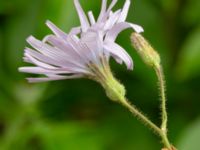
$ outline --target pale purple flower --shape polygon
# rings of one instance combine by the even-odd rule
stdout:
[[[126,0],[123,9],[120,9],[114,12],[111,11],[117,1],[117,0],[112,1],[109,7],[107,7],[107,0],[102,0],[102,5],[100,15],[96,20],[94,17],[92,11],[88,11],[88,18],[82,8],[78,0],[73,0],[80,19],[81,26],[79,27],[72,28],[70,32],[67,34],[62,31],[51,22],[49,21],[46,22],[47,26],[51,29],[54,34],[52,35],[47,35],[42,41],[38,40],[32,36],[28,37],[27,41],[34,49],[29,48],[25,48],[24,61],[36,65],[32,67],[23,67],[19,68],[19,72],[24,72],[43,75],[46,77],[28,78],[29,82],[41,82],[46,81],[68,79],[75,78],[86,77],[98,80],[98,77],[103,76],[109,69],[109,60],[112,56],[119,64],[125,63],[128,69],[133,69],[133,63],[132,59],[126,51],[119,45],[115,41],[118,35],[121,31],[125,29],[130,28],[134,29],[138,33],[143,32],[143,28],[135,24],[129,23],[125,21],[127,16],[130,4],[130,0]]]

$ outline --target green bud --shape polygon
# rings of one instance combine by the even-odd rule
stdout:
[[[121,102],[122,99],[124,99],[126,92],[124,86],[112,76],[111,76],[103,83],[102,84],[102,85],[104,88],[106,92],[106,95],[112,100],[116,102]]]
[[[160,65],[160,57],[159,55],[152,47],[142,35],[138,33],[132,33],[131,38],[132,45],[136,50],[142,58],[143,60],[148,66],[153,67],[159,67]]]
[[[125,88],[124,87],[113,75],[109,65],[106,59],[102,59],[102,66],[98,66],[92,63],[89,66],[92,71],[96,75],[91,77],[89,75],[88,78],[92,79],[98,82],[102,85],[105,90],[107,96],[113,101],[121,103],[124,99],[126,92]]]

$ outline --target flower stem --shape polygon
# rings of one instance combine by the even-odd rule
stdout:
[[[168,139],[167,134],[162,131],[164,133],[160,135],[162,139],[162,144],[163,142],[164,146],[170,150],[171,150],[171,145]]]
[[[128,102],[128,100],[124,100],[120,103],[127,108],[130,112],[140,120],[151,129],[157,134],[160,135],[161,131],[159,127],[156,126],[158,125],[156,125],[151,121],[144,115],[133,105]]]
[[[160,66],[158,67],[156,67],[154,68],[156,72],[156,74],[158,78],[160,92],[161,98],[161,102],[162,100],[161,104],[162,118],[161,130],[162,129],[167,135],[167,119],[168,121],[166,106],[166,101],[165,90],[165,86],[164,75],[162,69],[162,67]]]
[[[123,106],[125,107],[135,116],[151,129],[155,132],[154,133],[160,136],[165,147],[169,149],[170,150],[171,150],[171,146],[169,141],[167,137],[167,134],[161,129],[150,120],[149,120],[147,116],[143,115],[135,106],[130,104],[126,98],[122,98],[120,101]]]

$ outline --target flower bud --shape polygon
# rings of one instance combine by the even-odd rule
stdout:
[[[118,81],[113,77],[111,78],[109,78],[103,85],[104,88],[106,92],[106,95],[112,100],[116,102],[121,102],[122,99],[124,99],[126,92],[124,86]]]
[[[89,68],[94,72],[92,73],[96,75],[94,76],[88,76],[88,78],[93,79],[95,81],[99,82],[101,84],[105,91],[107,96],[113,101],[121,103],[124,100],[126,92],[125,88],[113,75],[108,62],[104,59],[101,59],[102,63],[103,66],[98,66],[92,63],[89,66]]]
[[[148,66],[153,67],[159,67],[160,65],[160,57],[159,55],[152,47],[147,41],[141,34],[137,33],[133,32],[135,33],[132,33],[131,37],[131,41],[132,45],[136,50],[142,58],[143,60]]]

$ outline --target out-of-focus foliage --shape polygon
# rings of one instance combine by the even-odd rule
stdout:
[[[195,76],[200,73],[200,68],[199,70],[200,63],[199,59],[200,53],[200,40],[199,42],[200,36],[200,26],[199,28],[192,31],[191,35],[189,35],[185,42],[185,43],[181,52],[180,55],[179,59],[180,59],[177,70],[177,76],[181,79],[189,78]]]
[[[200,122],[199,120],[197,121],[188,127],[189,128],[185,130],[185,131],[181,137],[179,144],[179,148],[182,150],[187,150],[191,149],[191,150],[195,149],[194,150],[199,148],[199,144],[200,132]]]
[[[80,25],[78,19],[72,0],[0,0],[0,150],[101,150],[152,150],[161,149],[157,138],[123,108],[107,99],[103,90],[97,83],[85,79],[58,81],[49,83],[31,84],[27,83],[24,78],[31,75],[18,73],[17,68],[26,64],[22,62],[23,50],[26,45],[25,39],[31,34],[40,39],[51,31],[44,24],[47,19],[52,21],[62,29],[67,32],[71,27]],[[131,8],[128,17],[128,21],[137,23],[143,26],[145,30],[144,35],[160,53],[166,76],[167,85],[169,120],[169,136],[172,142],[182,150],[199,150],[200,144],[198,141],[199,137],[199,122],[193,123],[199,117],[200,95],[200,27],[200,0],[132,0]],[[125,66],[121,66],[112,61],[111,64],[114,72],[118,79],[126,86],[128,98],[158,124],[160,123],[159,118],[159,99],[157,95],[157,90],[155,74],[151,69],[145,66],[137,54],[131,47],[129,37],[132,30],[127,30],[122,33],[117,40],[130,54],[134,58],[135,67],[134,71],[127,71]],[[101,0],[79,0],[86,11],[93,10],[96,17],[100,9]],[[124,0],[119,0],[116,9],[123,5]]]

